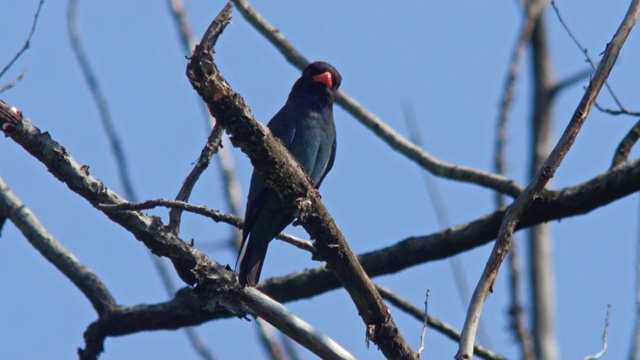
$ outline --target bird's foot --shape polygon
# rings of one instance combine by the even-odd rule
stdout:
[[[305,179],[313,186],[314,185],[314,181],[307,175],[305,175]]]

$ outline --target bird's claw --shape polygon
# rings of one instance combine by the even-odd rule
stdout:
[[[307,175],[305,175],[305,178],[307,181],[308,182],[313,186],[314,185],[314,181]]]

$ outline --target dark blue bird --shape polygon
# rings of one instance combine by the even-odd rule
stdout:
[[[314,62],[307,66],[293,86],[286,103],[267,125],[273,135],[280,140],[302,166],[315,189],[318,189],[327,174],[333,166],[336,150],[336,134],[333,113],[334,96],[341,82],[341,76],[333,66],[324,62]],[[266,185],[258,173],[254,170],[251,180],[246,209],[241,248],[238,256],[239,268],[239,280],[241,284],[251,286],[257,285],[270,241],[287,227],[295,218],[293,207],[282,202],[278,194]]]

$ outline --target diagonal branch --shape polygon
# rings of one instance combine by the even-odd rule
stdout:
[[[201,175],[208,166],[212,157],[217,152],[221,145],[223,128],[216,123],[213,128],[204,147],[203,148],[196,164],[185,179],[181,188],[176,196],[176,200],[181,201],[188,202],[190,196],[193,188]],[[169,213],[169,223],[168,227],[176,234],[179,234],[182,211],[182,209],[173,207]]]
[[[0,93],[1,93],[10,89],[14,87],[19,83],[21,82],[24,77],[27,73],[27,72],[26,68],[15,80],[10,83],[0,87]]]
[[[416,353],[405,340],[389,313],[387,308],[359,263],[338,227],[306,179],[302,169],[283,146],[259,123],[254,119],[242,97],[234,92],[218,70],[212,58],[213,48],[218,37],[230,20],[231,12],[230,2],[212,23],[203,36],[201,43],[197,45],[187,69],[187,75],[192,85],[207,104],[212,114],[232,137],[232,143],[248,155],[252,163],[267,185],[277,192],[284,202],[296,207],[301,210],[300,223],[315,241],[318,253],[328,264],[342,283],[354,302],[367,328],[367,334],[381,350],[385,356],[393,358],[417,358]]]
[[[24,205],[15,194],[11,192],[4,180],[0,177],[0,214],[4,215],[18,228],[33,247],[37,250],[78,288],[91,303],[97,313],[101,316],[116,307],[116,301],[102,282],[99,277],[86,267],[54,237],[45,229],[33,212]]]
[[[610,73],[621,49],[631,30],[635,24],[640,13],[640,0],[634,0],[630,5],[629,9],[612,40],[607,46],[602,60],[594,76],[591,80],[564,133],[532,181],[508,209],[502,222],[498,235],[497,240],[478,284],[468,311],[459,350],[455,359],[471,359],[473,355],[473,344],[483,304],[492,288],[500,266],[509,249],[511,237],[522,215],[531,204],[554,174],[574,142],[588,114],[592,108],[599,93]]]
[[[613,168],[628,161],[629,155],[633,147],[640,137],[640,118],[625,136],[620,143],[617,148],[612,162],[611,168]]]
[[[560,13],[560,11],[555,2],[555,0],[551,0],[551,4],[557,16],[559,21],[565,30],[572,40],[584,55],[587,61],[591,66],[594,71],[597,67],[595,63],[591,58],[588,53],[588,49],[581,44],[577,37],[572,32]],[[628,110],[624,107],[620,101],[610,85],[606,81],[604,85],[606,87],[609,93],[620,110],[613,110],[601,108],[596,102],[595,106],[598,110],[614,115],[618,115],[625,114],[629,115],[636,116],[640,115],[640,112],[636,112]]]
[[[45,0],[40,0],[33,20],[29,34],[23,46],[5,66],[0,71],[0,78],[5,74],[18,59],[30,46],[31,39],[35,31],[39,16]]]

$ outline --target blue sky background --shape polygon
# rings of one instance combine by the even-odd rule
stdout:
[[[364,3],[344,2],[256,1],[253,5],[309,59],[330,61],[343,74],[342,88],[404,136],[408,134],[401,107],[410,102],[415,109],[427,151],[444,161],[491,170],[499,103],[512,50],[523,19],[515,1],[449,1]],[[96,2],[80,2],[81,36],[106,97],[129,162],[135,188],[140,198],[173,198],[198,155],[207,136],[197,97],[184,75],[186,63],[166,2]],[[606,305],[613,305],[607,359],[627,358],[635,312],[635,245],[638,234],[638,196],[634,195],[587,215],[552,223],[557,296],[557,327],[563,359],[583,358],[600,350]],[[422,170],[387,145],[338,107],[335,112],[339,145],[335,167],[322,186],[323,199],[356,253],[368,252],[410,237],[440,230],[422,179]],[[56,238],[104,281],[118,302],[127,306],[168,300],[144,246],[52,177],[41,164],[8,138],[0,139],[0,175]],[[30,48],[0,81],[4,85],[28,68],[27,77],[15,88],[0,95],[0,99],[22,110],[41,130],[47,131],[107,186],[123,194],[113,159],[94,104],[71,51],[66,22],[66,1],[46,1]],[[5,225],[0,242],[0,359],[74,359],[76,348],[83,346],[82,333],[97,315],[78,290],[34,250],[12,224]],[[217,45],[216,63],[231,85],[244,96],[256,117],[265,124],[281,106],[299,73],[236,12],[234,18]],[[577,184],[607,170],[617,144],[637,119],[614,117],[593,111],[554,179],[554,189]],[[414,267],[400,273],[374,279],[421,307],[427,286],[431,289],[429,312],[460,330],[467,304],[457,293],[448,259]],[[361,359],[382,359],[378,349],[364,347],[364,327],[345,291],[340,290],[285,305]],[[630,1],[562,1],[557,2],[567,23],[596,59],[613,35]],[[159,331],[108,339],[102,359],[198,359],[181,332]],[[527,58],[522,66],[510,119],[508,148],[509,176],[525,184],[528,165],[530,98],[530,64]],[[218,359],[264,359],[254,323],[231,319],[199,326],[201,334]],[[494,210],[494,193],[471,184],[438,180],[455,225],[465,223]],[[0,15],[0,65],[8,62],[26,39],[38,1],[4,1]],[[481,318],[489,333],[494,351],[516,359],[518,350],[508,329],[507,276],[503,269]],[[609,80],[625,107],[640,111],[639,30],[634,29]],[[222,264],[235,264],[236,252],[218,246],[231,235],[230,227],[185,213],[181,234]],[[560,80],[587,68],[584,57],[560,25],[554,12],[546,14],[555,74]],[[279,242],[273,242],[263,273],[263,278],[317,266],[307,254]],[[196,187],[190,202],[225,209],[218,166],[210,166]],[[586,80],[560,94],[554,112],[556,137],[564,129],[581,97]],[[195,0],[186,2],[195,35],[199,37],[224,2]],[[490,245],[459,255],[472,285],[476,283],[491,249]],[[452,358],[458,345],[429,329],[425,356],[432,359]],[[417,349],[422,325],[395,308],[390,308],[401,330]],[[246,191],[251,169],[247,157],[233,148],[239,176]],[[610,96],[604,92],[598,101],[604,106],[614,107]],[[313,355],[301,348],[302,359],[314,359]],[[301,229],[289,228],[289,232],[305,237]],[[517,233],[518,243],[524,248],[523,233]],[[165,209],[150,212],[167,218]]]

